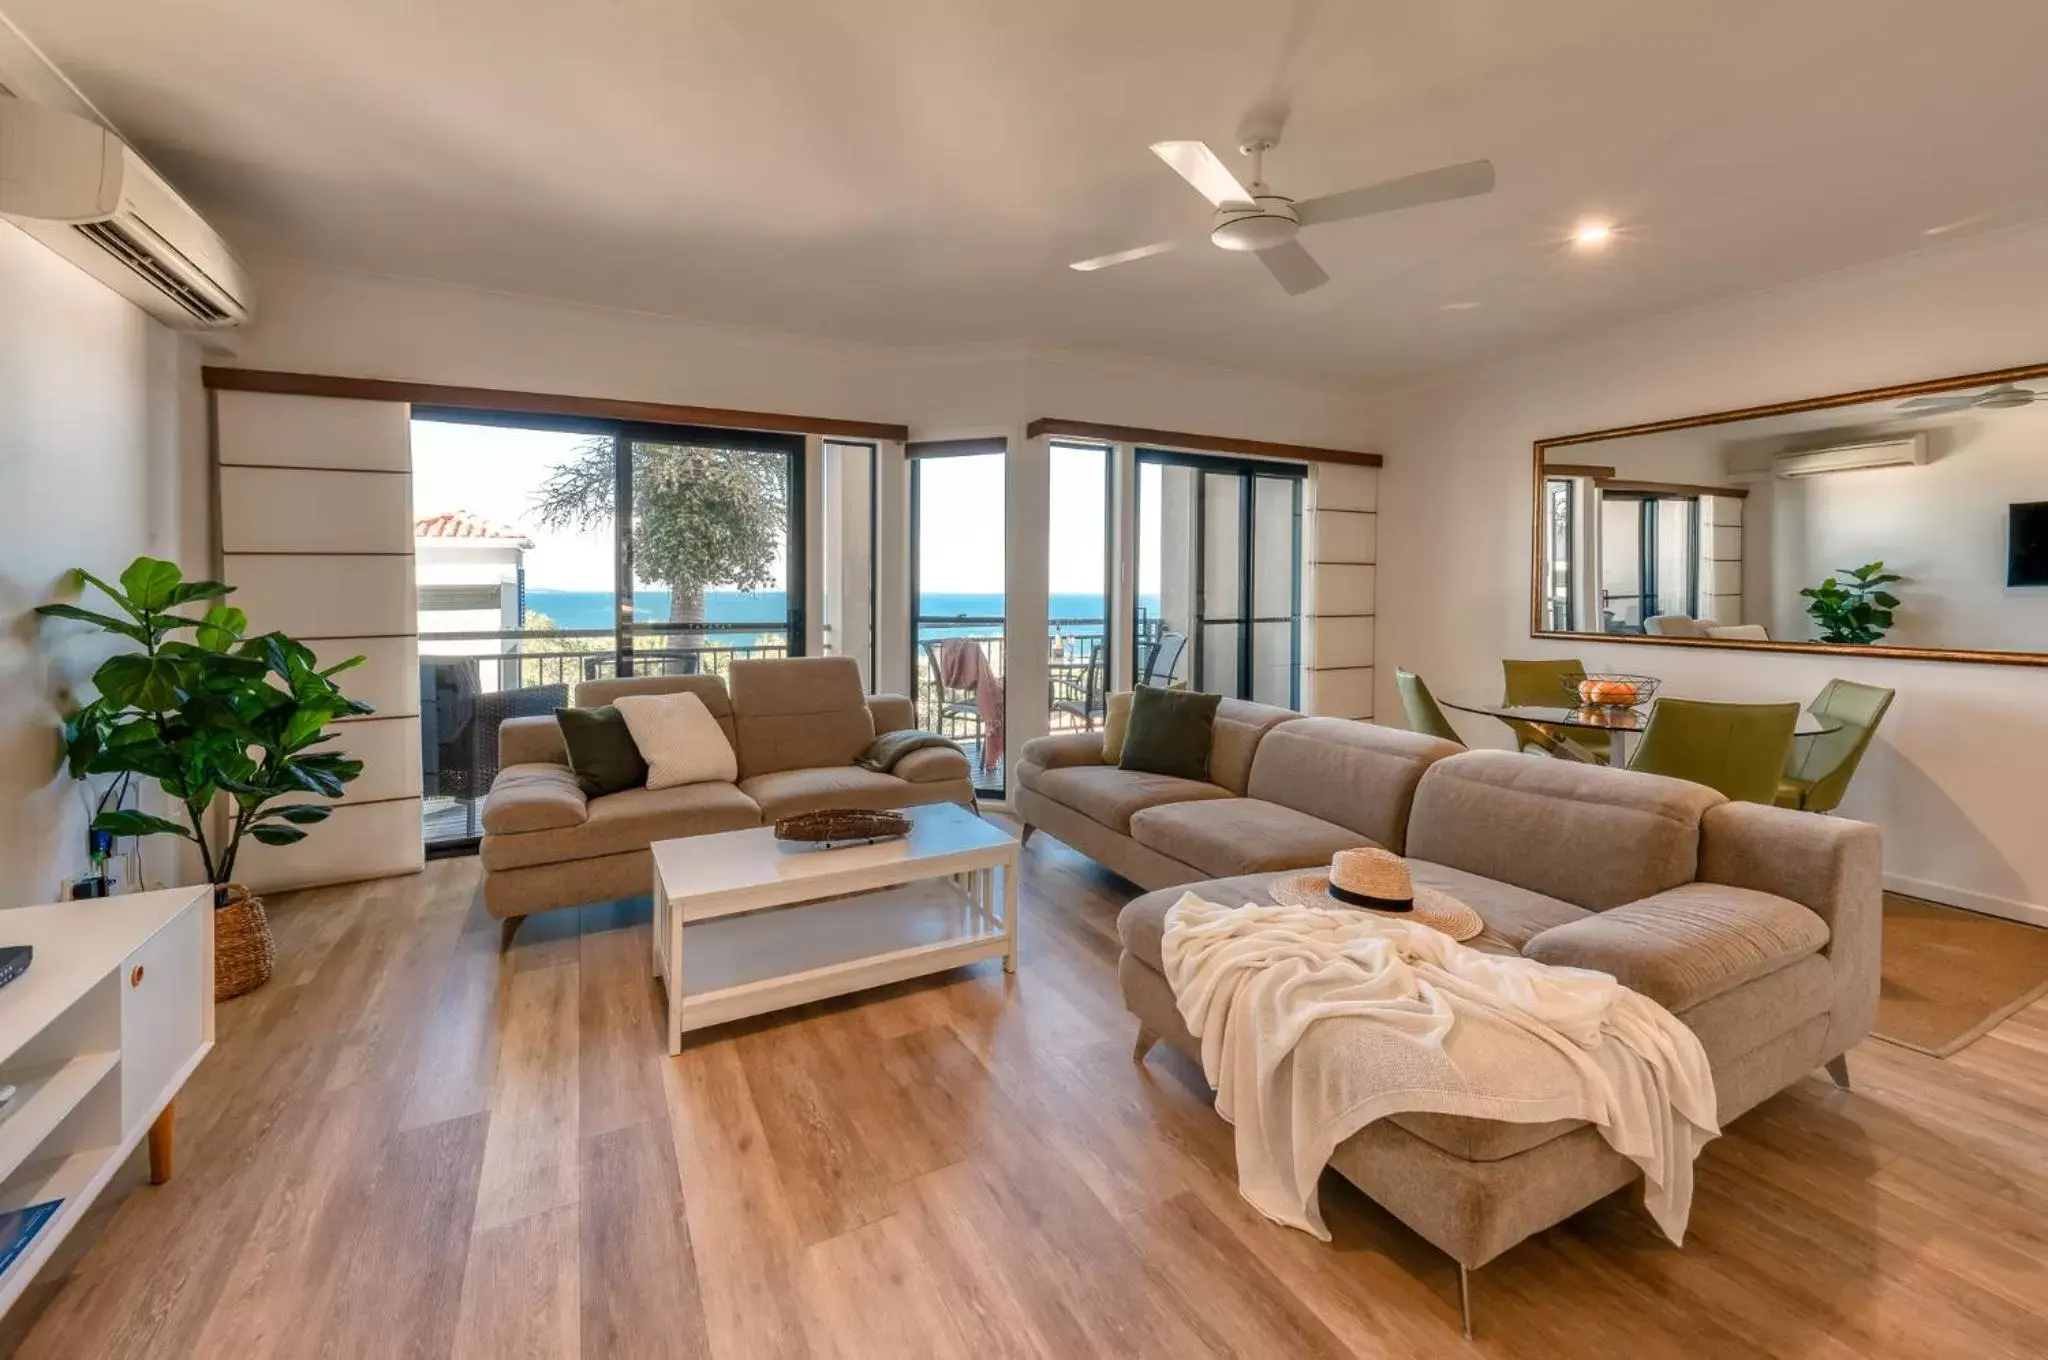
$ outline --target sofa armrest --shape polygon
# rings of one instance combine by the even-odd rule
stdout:
[[[543,764],[568,765],[568,756],[557,719],[551,714],[512,717],[501,722],[499,730],[499,764],[501,768],[529,764]]]
[[[1691,883],[1539,932],[1523,947],[1524,956],[1551,965],[1583,968],[1605,973],[1674,1012],[1681,1012],[1816,952],[1828,944],[1829,930],[1817,915],[1787,898],[1755,890],[1712,883]]]
[[[884,733],[915,728],[917,724],[913,701],[908,697],[892,694],[876,694],[868,697],[867,704],[874,722],[875,731],[878,736]]]
[[[508,765],[498,772],[482,809],[482,826],[487,835],[510,835],[580,826],[588,819],[588,801],[567,766],[544,762]]]
[[[1828,1041],[1831,1058],[1862,1038],[1874,1020],[1879,992],[1883,905],[1881,837],[1876,827],[1852,820],[1740,802],[1728,802],[1709,808],[1701,819],[1698,879],[1787,897],[1815,913],[1827,924],[1831,938],[1825,950],[1837,975],[1837,1005]]]
[[[1067,732],[1038,737],[1026,743],[1020,755],[1021,761],[1044,769],[1103,764],[1104,735],[1100,732]]]

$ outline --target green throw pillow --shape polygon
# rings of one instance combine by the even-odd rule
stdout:
[[[1134,688],[1119,768],[1206,781],[1214,720],[1220,700],[1220,695],[1159,688],[1140,684]]]
[[[594,708],[557,708],[556,715],[568,753],[570,767],[585,797],[594,798],[645,785],[649,770],[618,708],[608,705]]]

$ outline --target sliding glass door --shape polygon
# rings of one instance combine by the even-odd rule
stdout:
[[[459,848],[476,843],[481,802],[498,768],[498,728],[507,717],[547,714],[570,703],[581,681],[619,676],[726,671],[734,657],[799,654],[803,640],[802,579],[800,436],[489,414],[415,407],[412,443],[426,841],[431,849]]]
[[[919,726],[952,737],[967,751],[978,791],[993,798],[1003,795],[1005,759],[1005,558],[1006,452],[968,444],[966,451],[913,457],[910,462],[912,669]]]
[[[1602,492],[1599,499],[1602,631],[1613,633],[1643,633],[1647,619],[1660,615],[1698,616],[1699,608],[1699,498],[1632,492]]]
[[[1049,609],[1047,646],[1049,690],[1048,731],[1094,730],[1104,718],[1112,665],[1112,642],[1109,631],[1111,571],[1110,549],[1113,464],[1109,445],[1054,442],[1049,447],[1049,506],[1047,533]]]
[[[1137,535],[1138,589],[1133,643],[1134,673],[1139,683],[1183,687],[1292,708],[1299,703],[1301,498],[1306,469],[1288,464],[1210,457],[1143,449],[1138,451]]]

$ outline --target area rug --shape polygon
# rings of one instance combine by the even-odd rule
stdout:
[[[1881,997],[1874,1032],[1879,1038],[1936,1057],[1949,1057],[2048,991],[2048,930],[1889,893],[1885,894]]]

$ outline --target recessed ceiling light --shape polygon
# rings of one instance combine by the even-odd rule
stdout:
[[[1476,301],[1455,301],[1441,304],[1439,310],[1450,311],[1468,311],[1477,309],[1482,305]]]
[[[1937,237],[1982,223],[1986,219],[1982,213],[1924,229],[1923,234],[1930,237]]]
[[[1573,232],[1572,242],[1580,251],[1595,252],[1603,249],[1613,237],[1613,229],[1610,223],[1597,220],[1588,220],[1580,224]]]

